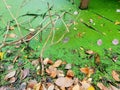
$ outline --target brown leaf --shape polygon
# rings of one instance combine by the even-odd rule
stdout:
[[[10,78],[9,82],[12,83],[13,83],[17,80],[15,79],[17,78],[14,77]]]
[[[54,90],[54,85],[52,83],[48,88],[47,90]]]
[[[21,71],[21,79],[25,79],[28,74],[29,76],[29,69],[25,69]]]
[[[110,84],[109,89],[110,90],[120,90],[114,86]]]
[[[81,90],[81,86],[80,88],[79,84],[77,84],[73,86],[72,90]]]
[[[57,72],[55,71],[51,71],[50,77],[55,78],[57,76]]]
[[[94,69],[87,67],[83,68],[80,68],[80,71],[85,74],[89,77],[92,76],[90,75],[94,73]]]
[[[100,63],[100,58],[99,54],[96,53],[94,57],[94,60],[95,64],[99,65]]]
[[[102,90],[110,90],[108,88],[101,83],[97,83],[97,86]]]
[[[71,64],[66,64],[65,69],[71,69],[72,68]]]
[[[55,78],[57,75],[57,68],[53,67],[54,66],[50,66],[48,67],[50,68],[46,69],[46,73],[49,75],[51,76],[49,77]]]
[[[57,70],[57,77],[64,77],[65,76],[63,71],[61,70]]]
[[[91,84],[85,81],[84,81],[82,82],[81,82],[83,90],[85,90],[91,86]]]
[[[59,77],[55,82],[55,84],[61,87],[68,87],[72,85],[74,81],[70,78],[64,77]]]
[[[7,80],[12,77],[14,77],[14,76],[16,73],[16,71],[12,71],[6,75],[4,79]]]
[[[89,72],[89,68],[87,67],[83,68],[80,68],[80,71],[85,74],[88,74]]]
[[[45,66],[46,65],[49,64],[53,64],[53,61],[48,58],[45,58],[43,62]]]
[[[53,65],[53,67],[59,67],[62,63],[62,61],[61,60],[57,60]]]
[[[119,75],[114,69],[112,72],[112,76],[116,81],[120,81]]]
[[[72,70],[68,70],[67,73],[67,77],[69,77],[73,78],[74,76],[74,72]]]
[[[37,83],[37,81],[35,80],[30,80],[28,83],[27,88],[33,89],[34,87]]]
[[[91,50],[87,50],[86,53],[86,54],[93,55],[95,52]]]
[[[37,83],[36,85],[35,83],[33,90],[43,90],[42,84],[41,83]]]
[[[32,62],[32,66],[33,64],[36,68],[39,64],[39,61],[37,60],[33,60]]]

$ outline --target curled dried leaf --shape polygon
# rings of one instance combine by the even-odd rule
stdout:
[[[12,83],[13,83],[17,80],[15,79],[17,78],[14,77],[10,78],[9,82]]]
[[[10,78],[14,77],[14,76],[16,73],[16,71],[12,71],[6,75],[4,79],[7,80]]]
[[[112,76],[116,81],[120,81],[120,77],[119,79],[120,75],[114,70],[112,72]]]
[[[110,90],[108,88],[101,83],[97,83],[97,86],[102,90]]]
[[[87,50],[86,53],[87,54],[91,55],[95,54],[95,52],[91,50]]]
[[[90,75],[94,73],[94,69],[87,67],[83,68],[80,68],[80,71],[85,74],[89,77],[92,76]]]
[[[53,65],[53,67],[58,67],[62,64],[62,60],[57,60]]]
[[[68,70],[67,73],[67,77],[69,77],[73,78],[74,76],[74,72],[72,70]]]
[[[61,87],[70,87],[74,82],[71,78],[63,77],[59,77],[55,82],[55,84]]]

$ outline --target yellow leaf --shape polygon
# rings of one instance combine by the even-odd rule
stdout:
[[[0,52],[0,60],[2,60],[4,55],[4,52]]]
[[[115,24],[116,25],[120,25],[120,22],[116,21]]]
[[[96,89],[92,86],[91,86],[86,90],[94,90]]]

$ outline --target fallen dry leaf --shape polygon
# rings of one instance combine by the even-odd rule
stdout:
[[[78,85],[80,84],[77,84],[73,86],[72,90],[82,90],[80,86]]]
[[[80,71],[85,74],[89,77],[92,76],[90,75],[94,73],[94,69],[87,67],[83,68],[80,68]]]
[[[57,76],[57,68],[53,67],[54,66],[50,66],[48,67],[50,68],[46,69],[46,73],[51,77],[54,78]]]
[[[57,77],[64,77],[65,76],[63,71],[61,70],[57,70]]]
[[[4,79],[7,80],[10,78],[14,77],[14,76],[16,73],[16,71],[12,71],[10,72],[6,75]]]
[[[36,68],[39,64],[39,61],[37,60],[33,60],[32,62],[32,66],[33,64]]]
[[[47,90],[54,90],[54,85],[52,83],[48,88]]]
[[[65,69],[71,69],[72,67],[72,65],[70,64],[66,64]]]
[[[85,81],[81,82],[82,85],[81,86],[82,90],[87,90],[91,85],[91,84]]]
[[[34,87],[37,83],[37,81],[35,80],[30,80],[28,83],[27,88],[33,89]]]
[[[15,79],[17,78],[14,77],[10,78],[9,82],[12,83],[13,83],[17,80]]]
[[[87,54],[91,55],[95,54],[95,52],[91,50],[87,50],[86,53]]]
[[[118,77],[120,77],[118,73],[114,70],[112,72],[112,76],[116,81],[120,81],[120,78]]]
[[[21,79],[25,79],[28,74],[29,76],[29,69],[25,69],[21,71]]]
[[[110,90],[108,88],[101,83],[97,83],[97,86],[102,90]]]
[[[50,77],[55,78],[57,75],[57,71],[51,71],[50,76]]]
[[[110,84],[109,89],[110,90],[120,90],[114,86]]]
[[[67,73],[67,77],[69,77],[73,78],[74,76],[74,72],[72,70],[68,70]]]
[[[72,85],[74,81],[70,78],[64,77],[59,77],[55,82],[55,84],[61,87],[68,87]]]
[[[53,64],[53,61],[48,58],[45,58],[43,62],[44,65],[51,64]]]
[[[58,67],[62,64],[62,60],[57,60],[53,65],[53,67]]]
[[[33,90],[44,90],[41,83],[38,83],[34,85]]]
[[[100,58],[99,54],[96,53],[94,57],[94,61],[96,65],[99,65],[100,63]]]

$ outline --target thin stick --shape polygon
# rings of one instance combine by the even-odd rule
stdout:
[[[69,29],[64,20],[61,18],[61,20],[65,26],[67,31],[68,33],[69,31]]]
[[[52,26],[51,31],[52,29],[52,36],[53,34],[52,38],[51,43],[53,43],[55,32],[55,24],[53,20],[52,19],[52,15],[50,9],[49,11],[50,6],[48,2],[47,4],[48,6],[48,10],[50,19]]]
[[[6,2],[6,0],[3,0],[4,3],[10,15],[16,23],[17,27],[21,37],[22,37],[22,35],[19,24],[17,20],[12,13],[9,8]]]

